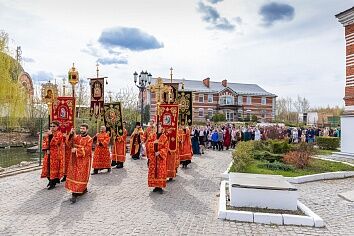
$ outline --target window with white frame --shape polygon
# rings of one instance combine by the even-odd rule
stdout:
[[[226,111],[225,113],[225,117],[227,121],[233,121],[234,117],[234,112],[232,111]]]
[[[234,100],[233,96],[223,96],[221,97],[220,98],[220,105],[232,105],[234,104]]]
[[[262,105],[266,105],[266,97],[262,97],[261,99],[261,103]]]
[[[247,105],[251,105],[252,103],[252,97],[251,96],[247,96],[247,100],[246,101]]]
[[[243,103],[243,96],[238,96],[238,105],[242,105]]]
[[[213,115],[213,109],[209,108],[208,111],[208,118],[211,119]]]
[[[199,94],[199,100],[198,98],[199,103],[204,103],[204,94]]]
[[[213,94],[209,94],[208,97],[208,103],[213,103]]]
[[[204,109],[203,108],[199,108],[198,113],[199,118],[200,117],[204,117]]]

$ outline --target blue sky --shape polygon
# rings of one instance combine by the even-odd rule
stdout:
[[[24,59],[24,67],[38,83],[49,78],[61,81],[74,61],[82,78],[95,76],[95,65],[99,61],[101,74],[109,77],[110,90],[115,91],[133,85],[133,71],[147,70],[154,76],[168,77],[171,65],[175,70],[174,74],[176,78],[199,80],[209,77],[217,82],[226,79],[231,82],[254,83],[281,97],[300,95],[309,99],[312,106],[343,105],[345,78],[345,56],[344,29],[334,15],[353,6],[354,0],[274,0],[181,0],[177,1],[167,0],[142,1],[134,0],[126,1],[116,0],[88,1],[78,0],[74,1],[16,0],[0,0],[0,29],[9,33],[12,46],[21,45]]]

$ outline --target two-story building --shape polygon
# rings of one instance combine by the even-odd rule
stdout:
[[[205,121],[208,117],[210,120],[215,113],[223,113],[228,121],[250,120],[254,114],[260,120],[267,121],[271,121],[274,119],[276,106],[276,95],[266,91],[256,84],[230,83],[226,80],[219,82],[211,81],[209,77],[201,81],[193,80],[186,80],[174,79],[172,83],[179,83],[179,90],[182,90],[182,81],[184,84],[184,91],[192,91],[193,95],[193,121]],[[154,118],[156,110],[155,94],[148,91],[145,95],[147,103],[151,105],[150,112],[150,116]],[[163,79],[164,83],[169,83],[170,79]],[[151,80],[155,84],[156,78]]]

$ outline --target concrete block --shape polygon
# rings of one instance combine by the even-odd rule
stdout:
[[[254,222],[254,216],[253,212],[239,211],[232,211],[228,210],[227,213],[229,220],[232,220],[246,222]]]
[[[284,225],[296,225],[309,226],[313,227],[314,225],[314,221],[312,217],[308,216],[291,215],[287,214],[283,214],[283,219]]]
[[[349,177],[353,177],[354,175],[354,171],[346,171],[344,175],[345,175],[345,178]]]
[[[227,213],[224,211],[220,211],[219,209],[218,214],[218,219],[226,219]]]
[[[225,172],[221,174],[221,178],[224,180],[228,180],[229,179],[229,175],[228,172]]]
[[[220,187],[219,205],[218,214],[218,218],[221,219],[226,219],[227,216],[226,211],[226,192],[225,188],[226,184],[226,181],[222,181]]]
[[[298,203],[298,208],[302,211],[308,216],[313,218],[315,228],[316,227],[323,227],[325,226],[324,223],[323,219],[316,214],[310,209],[302,203],[299,200]]]
[[[268,224],[272,224],[283,225],[283,218],[281,214],[262,213],[261,213],[254,213],[254,222],[257,223]]]
[[[354,191],[350,191],[346,192],[338,194],[338,195],[348,201],[353,202],[354,202]]]
[[[237,207],[254,207],[275,209],[296,210],[297,206],[298,193],[297,191],[293,191],[273,190],[261,189],[243,188],[231,187],[231,205]]]

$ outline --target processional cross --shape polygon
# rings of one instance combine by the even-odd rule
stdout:
[[[159,106],[162,100],[164,92],[165,93],[171,92],[170,91],[170,87],[166,85],[164,85],[163,80],[160,78],[158,78],[155,84],[149,86],[149,89],[151,92],[156,94],[156,98],[157,110],[157,115],[159,115],[160,111]],[[158,120],[157,121],[158,123]]]

